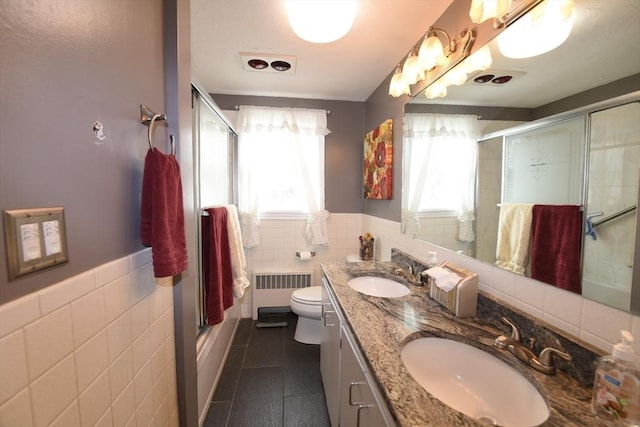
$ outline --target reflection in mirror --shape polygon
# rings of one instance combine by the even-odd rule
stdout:
[[[640,159],[640,103],[637,102],[593,113],[590,120],[589,177],[588,194],[586,202],[586,215],[589,219],[584,242],[582,292],[584,296],[600,301],[624,310],[629,310],[635,245],[637,206],[640,177],[639,169]]]
[[[580,293],[580,249],[582,238],[582,200],[584,176],[584,145],[585,121],[583,116],[504,136],[502,166],[502,195],[500,204],[495,265],[501,268]]]
[[[640,38],[640,2],[623,0],[614,7],[592,0],[576,1],[576,20],[574,29],[567,42],[552,52],[525,60],[508,60],[500,56],[493,42],[489,44],[494,58],[493,68],[486,73],[496,76],[510,70],[514,78],[506,85],[473,83],[474,75],[462,86],[450,87],[446,98],[428,100],[420,93],[405,108],[405,113],[462,114],[479,116],[478,125],[483,136],[477,147],[477,175],[473,229],[475,236],[472,242],[460,240],[459,212],[420,215],[419,232],[406,221],[411,215],[407,212],[408,188],[403,166],[403,229],[417,238],[495,265],[497,248],[500,205],[503,201],[503,157],[512,155],[505,148],[504,136],[528,131],[566,119],[575,116],[581,143],[563,145],[565,168],[558,167],[556,173],[565,175],[566,180],[543,170],[550,165],[527,166],[530,171],[555,176],[544,188],[571,193],[566,201],[514,200],[521,203],[580,206],[580,215],[603,214],[581,223],[588,232],[592,224],[596,240],[580,231],[583,258],[578,251],[584,296],[626,310],[639,311],[630,305],[634,257],[636,216],[633,206],[637,205],[640,153],[638,136],[640,84],[640,55],[628,55],[638,49],[633,46]],[[554,143],[540,152],[534,149],[526,153],[531,165],[553,159],[545,157]],[[456,163],[445,163],[443,169],[456,170]],[[593,38],[598,33],[608,33],[610,38]],[[409,162],[405,148],[403,165]],[[523,174],[522,165],[512,170]],[[635,139],[624,139],[623,135],[634,135]],[[605,109],[620,104],[629,104],[616,108]],[[527,264],[526,274],[530,274],[531,266]],[[561,140],[572,139],[566,134]],[[580,108],[569,113],[559,113]]]
[[[475,239],[473,230],[476,154],[476,149],[479,133],[476,116],[427,114],[406,114],[404,119],[403,174],[402,226],[403,232],[416,236],[431,235],[434,243],[465,251]],[[449,226],[437,227],[441,218],[448,219]],[[445,239],[435,242],[437,234]],[[448,230],[443,233],[433,233],[439,229]]]

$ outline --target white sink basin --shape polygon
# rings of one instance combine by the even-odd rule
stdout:
[[[403,284],[389,279],[378,277],[367,276],[365,277],[359,277],[352,279],[347,282],[348,286],[357,291],[364,294],[378,297],[395,298],[404,296],[410,293],[409,288]]]
[[[513,368],[492,355],[474,347],[454,340],[427,337],[409,342],[401,351],[401,360],[413,378],[430,394],[449,406],[473,418],[490,424],[508,427],[523,426],[536,426],[546,421],[550,413],[544,398],[528,380]]]

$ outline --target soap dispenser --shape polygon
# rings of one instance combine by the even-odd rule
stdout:
[[[634,338],[629,331],[621,330],[621,342],[614,346],[612,354],[597,359],[592,398],[592,410],[595,415],[609,425],[640,426],[640,382],[639,373],[634,364],[634,352],[631,346]]]

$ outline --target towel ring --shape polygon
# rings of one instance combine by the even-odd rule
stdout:
[[[155,149],[153,142],[153,135],[154,125],[156,120],[165,120],[164,114],[158,114],[154,114],[150,120],[149,124],[148,135],[148,140],[149,146],[151,150]],[[170,134],[171,155],[175,155],[176,151],[175,150],[175,138],[173,134]]]
[[[148,140],[150,149],[152,150],[155,148],[153,144],[153,133],[155,121],[162,118],[164,114],[154,114],[150,120],[149,124],[148,133]]]

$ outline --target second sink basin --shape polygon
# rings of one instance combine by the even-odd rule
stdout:
[[[401,283],[388,279],[380,277],[366,276],[351,279],[347,283],[348,286],[357,291],[364,294],[378,297],[395,298],[404,296],[410,293],[409,288]]]
[[[445,404],[471,417],[488,424],[509,427],[527,427],[539,425],[546,421],[550,413],[544,398],[526,378],[510,366],[490,354],[470,345],[448,339],[429,337],[410,341],[401,351],[402,362],[412,376],[425,390]]]

